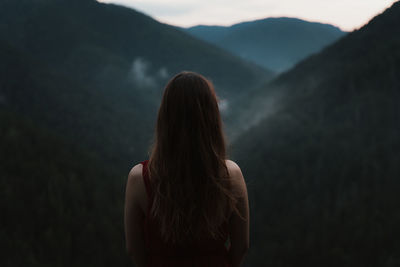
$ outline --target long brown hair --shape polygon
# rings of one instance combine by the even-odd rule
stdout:
[[[218,105],[217,98],[212,83],[199,74],[191,72],[181,72],[171,79],[166,86],[158,114],[155,138],[149,161],[149,172],[154,188],[154,199],[150,214],[159,221],[161,234],[164,241],[179,243],[200,239],[206,235],[216,239],[221,236],[220,226],[228,217],[231,211],[236,210],[236,199],[230,188],[229,175],[225,161],[226,157],[226,147]]]

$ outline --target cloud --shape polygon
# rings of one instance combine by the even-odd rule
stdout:
[[[152,72],[150,66],[151,66],[150,62],[140,57],[134,58],[130,72],[130,78],[132,82],[141,87],[147,88],[150,87],[155,87],[159,85],[161,81],[167,79],[169,75],[166,67],[162,67],[157,70]]]
[[[161,67],[163,68],[159,69],[158,73],[158,77],[165,79],[167,79],[169,75],[166,68],[165,67]]]
[[[224,114],[228,113],[229,109],[229,103],[227,99],[221,99],[218,101],[218,105],[220,112]]]
[[[191,13],[193,11],[194,1],[181,1],[177,0],[173,1],[146,1],[116,0],[97,0],[98,2],[107,3],[113,3],[122,5],[133,8],[148,14],[154,16],[158,18],[164,16],[170,17],[171,16],[178,16]]]

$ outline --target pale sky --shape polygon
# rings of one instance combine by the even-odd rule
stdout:
[[[222,25],[226,26],[240,22],[270,17],[279,17],[283,16],[300,18],[305,20],[332,24],[346,31],[351,31],[359,28],[369,21],[371,18],[380,13],[397,1],[391,0],[98,0],[99,2],[112,3],[118,4],[130,7],[149,15],[159,21],[173,25],[185,27],[201,24],[208,25]]]

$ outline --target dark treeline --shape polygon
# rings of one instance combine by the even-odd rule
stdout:
[[[31,121],[0,110],[0,162],[1,218],[0,236],[2,240],[1,266],[127,266],[123,236],[122,218],[123,210],[123,186],[125,177],[118,176],[102,166],[84,151],[62,140],[47,130],[39,128]]]

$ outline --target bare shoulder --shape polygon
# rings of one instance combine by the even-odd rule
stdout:
[[[228,170],[229,171],[236,171],[240,170],[240,168],[234,161],[227,159],[229,160],[225,160]]]
[[[142,174],[143,165],[141,164],[137,164],[131,169],[128,175],[127,183],[127,187],[132,190],[138,190],[140,186],[144,184]]]
[[[138,180],[142,180],[142,173],[143,165],[141,164],[137,164],[131,169],[128,175],[128,182],[138,182]]]
[[[143,210],[146,204],[145,202],[146,200],[146,191],[142,175],[143,164],[136,164],[130,171],[128,175],[126,187],[126,194],[130,196],[130,198],[138,203]]]
[[[230,179],[231,177],[232,185],[234,190],[240,192],[246,191],[246,185],[245,180],[243,176],[242,172],[240,168],[234,161],[230,160],[226,160],[226,165],[229,173]]]
[[[240,168],[234,161],[230,160],[226,160],[226,164],[230,177],[235,180],[239,179],[243,179],[243,176]]]

